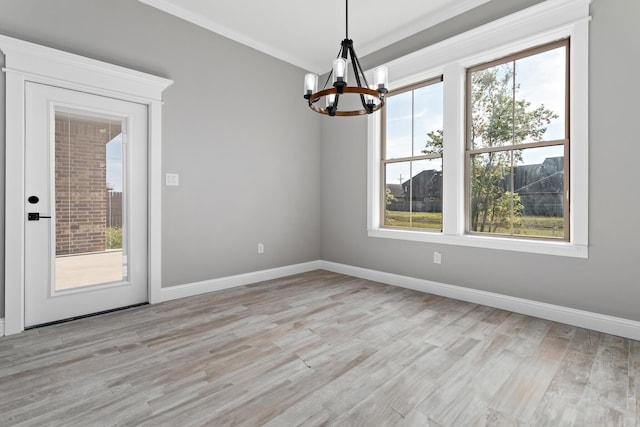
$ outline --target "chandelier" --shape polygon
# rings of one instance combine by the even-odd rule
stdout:
[[[323,89],[318,92],[318,75],[311,73],[304,75],[304,98],[308,100],[308,104],[311,109],[319,113],[331,116],[355,116],[373,113],[384,106],[384,98],[388,90],[388,74],[387,67],[381,65],[373,70],[373,86],[369,85],[353,47],[353,42],[348,36],[348,0],[345,0],[346,6],[346,34],[336,58],[333,62],[333,67],[326,80]],[[345,94],[352,94],[359,95],[362,109],[342,111],[337,110],[340,97]],[[351,64],[357,86],[347,86],[349,60]],[[317,105],[322,97],[326,98],[324,107]],[[332,88],[327,86],[333,76],[333,83]]]

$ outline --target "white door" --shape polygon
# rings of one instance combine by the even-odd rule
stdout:
[[[131,305],[148,301],[147,266],[147,106],[135,103],[36,83],[27,83],[25,103],[26,118],[25,175],[25,327],[32,326]]]

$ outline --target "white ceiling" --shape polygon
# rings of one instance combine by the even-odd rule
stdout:
[[[325,0],[321,2],[306,0],[234,0],[230,1],[214,0],[138,0],[144,3],[307,70],[320,74],[329,71],[332,60],[338,53],[341,40],[345,38],[345,0]],[[490,0],[396,0],[391,2],[383,0],[352,0],[349,4],[349,38],[353,39],[357,55],[361,58],[366,55]]]

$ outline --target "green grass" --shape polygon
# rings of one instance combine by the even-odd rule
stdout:
[[[106,243],[107,249],[122,249],[122,227],[107,227],[106,232]]]
[[[529,236],[550,237],[563,238],[564,219],[560,217],[522,217],[520,225],[514,227],[513,234],[516,235]],[[503,233],[509,233],[509,230],[504,230]],[[500,232],[500,228],[496,231]]]
[[[439,230],[442,228],[442,213],[420,212],[413,212],[413,213],[402,211],[386,211],[385,220],[384,225],[394,227],[417,228]]]
[[[390,227],[415,228],[437,230],[441,230],[442,226],[442,214],[438,213],[422,212],[386,211],[384,225]],[[553,217],[536,217],[530,216],[520,218],[520,225],[514,227],[513,235],[517,236],[548,237],[563,238],[563,218]],[[512,235],[511,230],[499,227],[493,234],[497,234]]]

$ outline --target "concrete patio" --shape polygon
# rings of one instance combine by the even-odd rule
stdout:
[[[56,290],[65,290],[99,284],[121,281],[123,276],[123,262],[122,250],[113,250],[111,251],[99,252],[86,254],[56,257]]]

